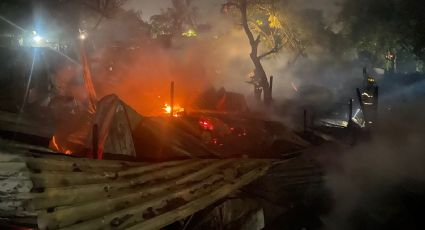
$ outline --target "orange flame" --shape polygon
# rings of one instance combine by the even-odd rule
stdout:
[[[179,105],[174,105],[173,110],[173,116],[176,117],[180,116],[179,114],[185,111],[185,109]],[[171,106],[168,104],[166,102],[163,108],[165,114],[170,114],[171,112]]]
[[[51,140],[51,143],[50,148],[56,151],[63,153],[67,155],[71,155],[72,153],[72,151],[70,150],[64,149],[60,147],[59,146],[58,144],[55,136],[53,136]]]
[[[53,150],[59,150],[58,144],[56,142],[56,138],[57,137],[53,136],[51,142],[53,146],[51,146],[55,149]]]

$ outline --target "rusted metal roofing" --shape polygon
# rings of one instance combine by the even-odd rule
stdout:
[[[264,174],[272,164],[269,160],[246,159],[227,159],[223,160],[203,159],[186,160],[157,163],[140,163],[120,161],[95,160],[48,154],[30,153],[26,150],[8,148],[0,151],[0,216],[7,221],[45,229],[158,229],[191,215],[207,207]]]

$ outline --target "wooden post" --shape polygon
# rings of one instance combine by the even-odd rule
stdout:
[[[269,83],[270,89],[270,98],[272,101],[273,96],[272,98],[273,83],[273,78],[275,77],[271,76],[270,77]]]
[[[313,111],[312,113],[311,111],[310,120],[309,126],[312,127],[314,126],[315,122],[315,112]]]
[[[354,145],[356,142],[356,131],[353,125],[353,101],[355,101],[351,98],[349,101],[349,114],[348,127],[348,132],[352,139],[351,140],[351,145]]]
[[[174,111],[174,81],[171,82],[170,91],[170,116],[173,117]]]
[[[349,114],[348,119],[348,127],[351,127],[352,126],[353,112],[353,100],[352,97],[349,101],[349,111],[348,116]]]

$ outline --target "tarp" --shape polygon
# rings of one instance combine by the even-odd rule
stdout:
[[[96,111],[93,115],[86,113],[77,115],[60,127],[57,130],[50,146],[54,149],[63,152],[74,153],[78,155],[90,155],[102,159],[104,152],[107,153],[131,156],[136,156],[133,141],[132,132],[143,118],[124,103],[115,95],[109,95],[102,98],[96,105]]]

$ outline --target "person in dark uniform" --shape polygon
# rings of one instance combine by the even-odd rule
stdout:
[[[378,87],[376,83],[376,81],[374,77],[368,74],[366,84],[363,91],[361,94],[361,97],[363,105],[363,112],[365,120],[367,126],[373,126],[376,121],[377,117],[378,94]]]

